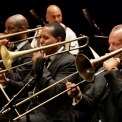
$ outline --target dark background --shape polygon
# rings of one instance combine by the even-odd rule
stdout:
[[[22,14],[28,19],[30,28],[35,28],[37,25],[41,24],[43,27],[43,22],[38,22],[31,14],[29,10],[34,9],[36,12],[45,23],[45,13],[47,6],[51,4],[55,4],[59,6],[61,8],[63,15],[63,23],[71,28],[76,32],[76,33],[78,37],[81,33],[90,37],[90,44],[95,50],[100,55],[101,55],[108,51],[107,39],[101,38],[95,38],[94,35],[101,35],[108,36],[112,28],[116,25],[122,23],[122,11],[121,4],[116,0],[117,1],[107,0],[4,0],[0,5],[0,32],[4,32],[4,23],[7,18],[12,15],[18,13]],[[91,18],[90,21],[85,17],[83,13],[83,9],[87,10]]]

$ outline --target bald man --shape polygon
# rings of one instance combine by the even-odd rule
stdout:
[[[21,14],[17,14],[12,16],[11,16],[6,20],[5,25],[6,28],[5,31],[6,34],[14,33],[22,31],[26,31],[28,28],[28,22],[26,18],[22,15]],[[20,39],[26,39],[27,38],[27,34],[25,33],[21,34],[20,34],[16,36],[9,37],[9,41],[18,41]]]
[[[19,35],[8,37],[10,38],[0,40],[0,45],[4,45],[11,51],[12,51],[16,52],[25,50],[32,49],[32,46],[31,48],[29,41],[28,43],[27,37],[28,37],[26,33],[24,33]],[[11,16],[6,20],[5,25],[5,29],[6,27],[5,32],[6,34],[10,34],[18,32],[24,31],[28,29],[28,22],[26,18],[22,15],[18,14]],[[8,72],[4,72],[6,73],[6,76],[9,83],[10,78],[12,80],[18,81],[16,82],[23,81],[24,79],[30,71],[31,67],[32,67],[32,63],[29,64],[25,64],[27,65],[20,66],[17,68],[12,69]],[[31,61],[32,57],[32,55],[30,54],[25,56],[24,56],[16,60],[12,63],[12,67],[14,67],[30,61]],[[0,104],[0,108],[1,108],[8,102],[6,98],[1,92],[0,90],[0,97],[1,101]],[[10,88],[9,90],[9,85],[7,85],[4,90],[5,90],[9,98],[11,99],[12,95],[11,94],[12,90]],[[23,40],[24,39],[26,40],[20,43],[14,44],[16,45],[8,45],[8,43],[15,42],[19,40]],[[0,68],[4,69],[4,66],[2,62],[0,65]],[[5,120],[3,119],[8,119],[8,117],[6,117],[1,119],[0,120],[1,122]],[[4,85],[6,85],[5,83]]]
[[[6,47],[12,51],[17,51],[15,52],[29,49],[33,49],[32,48],[30,45],[30,44],[27,39],[28,36],[27,33],[22,33],[24,34],[21,34],[9,37],[9,38],[1,40],[0,43],[3,43],[1,44],[0,45],[3,45],[8,46]],[[21,14],[17,14],[12,16],[11,16],[6,20],[5,25],[5,34],[10,34],[19,32],[24,31],[28,29],[28,22],[26,18],[22,15]],[[27,74],[30,70],[31,66],[31,64],[26,65],[22,66],[10,71],[5,74],[9,77],[8,78],[19,81],[23,80]],[[19,65],[26,62],[30,61],[32,56],[30,55],[28,55],[28,56],[20,58],[13,63],[11,67]],[[14,44],[14,45],[12,44],[8,45],[8,43],[15,42],[19,40],[24,40],[23,42]]]
[[[54,5],[50,5],[50,7],[49,5],[46,11],[46,20],[48,23],[57,22],[61,24],[65,29],[66,33],[66,37],[65,40],[67,41],[72,40],[77,38],[77,37],[74,31],[68,27],[63,24],[62,21],[62,14],[61,10],[58,6]],[[79,44],[77,40],[75,41],[74,41],[70,43],[66,43],[65,45],[65,49],[68,50],[69,50],[69,49],[73,51],[70,51],[71,54],[76,55],[79,53],[79,49],[73,50],[71,49],[78,48],[79,46]],[[37,47],[38,43],[36,39],[34,39],[31,44],[32,47]],[[37,33],[36,33],[37,35],[39,34]]]

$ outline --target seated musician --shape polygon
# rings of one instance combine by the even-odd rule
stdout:
[[[15,52],[25,50],[32,49],[29,42],[28,43],[27,37],[28,37],[26,33],[21,34],[17,35],[16,35],[9,37],[3,39],[3,38],[0,39],[0,48],[3,44],[5,46],[11,51]],[[16,14],[16,15],[9,16],[5,22],[5,31],[4,35],[1,35],[0,37],[4,37],[2,36],[6,37],[6,35],[15,33],[23,31],[26,31],[28,28],[28,22],[26,18],[22,15],[20,14]],[[5,68],[6,72],[5,71],[6,77],[12,80],[20,81],[24,80],[24,79],[28,73],[29,73],[32,66],[32,63],[17,67],[18,68],[14,68],[9,71],[7,71],[4,66],[3,61],[0,63],[0,67],[4,70]],[[23,57],[18,59],[12,63],[12,67],[14,67],[30,61],[31,61],[32,57],[32,54],[30,55],[31,54],[24,56]],[[0,97],[1,101],[0,104],[0,108],[2,108],[8,101],[8,100],[5,96],[0,89]],[[6,93],[10,99],[11,99],[13,95],[9,92],[12,90],[8,91]],[[1,122],[7,119],[7,117],[3,118],[0,120]],[[20,40],[24,40],[24,41],[20,43],[15,43]],[[7,54],[6,58],[8,56]],[[4,83],[3,85],[5,85]]]
[[[34,87],[34,90],[31,88],[26,88],[23,93],[27,91],[25,90],[31,90],[36,92],[42,90],[43,90],[48,87],[61,80],[67,76],[71,75],[71,74],[76,72],[75,62],[75,56],[74,56],[70,53],[68,51],[64,53],[59,54],[50,57],[50,61],[48,64],[46,63],[48,58],[44,57],[54,53],[58,53],[64,50],[64,46],[62,45],[58,45],[43,50],[43,51],[38,52],[33,54],[33,56],[32,60],[35,67],[32,70],[28,75],[23,82],[17,82],[10,79],[7,82],[6,77],[4,73],[1,78],[0,83],[8,85],[4,89],[10,91],[8,90],[13,89],[10,94],[16,94],[19,90],[19,89],[23,88],[25,84],[29,81],[29,79],[33,79],[30,85],[27,86],[29,87]],[[65,122],[63,121],[70,122],[74,122],[75,120],[75,116],[72,104],[72,99],[66,94],[68,93],[64,93],[46,104],[43,105],[33,111],[25,116],[24,118],[18,121],[23,122],[31,121],[40,122]],[[40,42],[42,46],[44,46],[52,44],[59,42],[64,41],[66,35],[65,30],[59,23],[51,23],[44,26],[40,34],[41,35]],[[60,82],[53,86],[52,87],[36,97],[36,100],[32,100],[32,106],[29,107],[27,111],[32,107],[38,105],[36,104],[42,103],[47,100],[51,98],[65,90],[66,90],[65,83],[66,83],[68,79],[70,82],[77,81],[79,80],[79,75],[76,73],[76,74]],[[15,100],[14,103],[16,103]]]

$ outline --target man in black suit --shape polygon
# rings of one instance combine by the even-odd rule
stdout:
[[[121,100],[122,88],[121,84],[122,78],[121,65],[120,60],[122,56],[121,51],[120,53],[114,56],[108,60],[103,63],[103,67],[101,67],[98,71],[98,72],[102,70],[102,69],[107,70],[100,74],[95,77],[93,85],[83,94],[78,86],[69,82],[66,85],[67,88],[73,88],[72,90],[68,91],[68,94],[73,97],[75,98],[75,100],[79,103],[75,106],[80,110],[87,110],[87,112],[90,112],[90,110],[98,110],[99,112],[99,117],[97,121],[100,119],[103,122],[121,122],[122,116],[122,107]],[[109,51],[111,52],[116,50],[122,48],[122,24],[115,26],[112,30],[109,36],[109,41],[108,39],[109,45]],[[76,92],[77,90],[77,95],[75,94],[74,96],[74,91]],[[107,72],[110,71],[110,73]],[[76,86],[75,87],[75,88],[72,87]]]
[[[28,36],[27,33],[22,33],[24,34],[21,34],[9,37],[10,38],[0,40],[0,48],[3,44],[4,45],[11,51],[15,51],[14,52],[30,49],[32,49],[32,47],[30,45],[30,44],[27,39]],[[15,33],[23,31],[26,31],[28,28],[28,22],[26,18],[23,15],[19,14],[15,14],[17,15],[13,15],[8,18],[5,23],[5,28],[6,26],[5,33],[6,35],[9,34]],[[22,81],[29,72],[31,68],[32,64],[32,63],[25,65],[12,70],[11,71],[6,73],[7,77],[13,80],[20,81]],[[31,61],[32,55],[29,55],[25,56],[21,58],[20,58],[12,63],[12,67]],[[17,43],[15,42],[19,40],[24,40],[24,41],[20,43]],[[0,67],[4,69],[4,66],[0,65],[3,67]]]
[[[0,42],[0,48],[3,45],[7,47],[8,49],[9,50],[15,52],[31,49],[33,48],[30,45],[30,44],[27,39],[28,36],[27,33],[23,33],[23,34],[12,36],[8,38],[4,39],[1,39]],[[28,28],[28,22],[26,18],[23,15],[19,14],[15,14],[17,15],[13,15],[8,18],[5,23],[5,35],[19,32],[24,31],[26,31]],[[6,73],[6,77],[12,80],[19,81],[17,82],[24,80],[24,79],[28,73],[29,73],[32,66],[32,63],[21,66],[18,67],[10,70],[11,71],[4,72]],[[12,67],[14,67],[30,61],[31,61],[32,57],[33,56],[29,54],[29,55],[24,56],[16,60],[12,63]],[[8,101],[4,94],[2,93],[0,93],[1,102],[0,103],[0,108],[2,108]],[[12,95],[9,89],[7,92],[6,90],[6,93],[11,100]],[[0,66],[3,70],[5,68],[3,64],[3,61],[0,65]],[[17,43],[15,42],[19,40],[24,40],[24,41],[20,43]],[[4,121],[2,120],[0,120],[0,121]],[[2,84],[5,85],[7,84]]]
[[[69,75],[70,75],[75,72],[76,72],[75,61],[75,56],[74,56],[68,52],[67,52],[53,56],[50,57],[50,61],[47,66],[46,64],[47,58],[45,58],[45,55],[49,55],[57,52],[58,53],[64,50],[64,46],[62,45],[58,45],[43,50],[43,51],[35,53],[34,54],[32,59],[35,65],[37,57],[40,57],[41,64],[38,63],[38,66],[36,66],[35,73],[37,75],[36,79],[36,83],[32,82],[35,84],[36,91],[40,91],[64,78]],[[64,94],[59,96],[53,100],[35,110],[31,113],[29,115],[26,121],[26,117],[25,117],[20,121],[24,122],[28,121],[43,122],[74,122],[75,120],[75,114],[72,113],[72,99],[66,94],[68,93],[64,93]],[[42,46],[44,46],[60,42],[65,40],[66,32],[65,34],[65,29],[58,23],[51,23],[44,26],[40,34],[41,35],[40,42]],[[55,85],[43,93],[38,96],[38,100],[37,98],[36,101],[32,106],[34,106],[47,100],[67,89],[66,88],[65,84],[67,81],[66,79],[61,82]],[[20,88],[24,86],[24,85],[32,75],[33,70],[26,78],[23,82],[23,85],[21,82],[20,84],[11,80],[10,79],[8,83],[5,76],[1,82],[2,83],[7,83],[7,84],[6,88],[11,89],[15,89],[11,92],[15,92],[13,94],[18,91],[18,88]],[[67,79],[71,81],[71,82],[79,80],[78,76],[75,75]],[[29,86],[33,86],[35,85],[31,85]]]

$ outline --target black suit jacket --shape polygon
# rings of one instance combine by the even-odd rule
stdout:
[[[56,56],[56,57],[53,61],[49,67],[50,68],[46,68],[44,65],[43,74],[43,75],[38,84],[37,90],[41,90],[53,84],[71,74],[75,72],[76,72],[75,61],[75,57],[71,54],[67,52]],[[72,99],[66,94],[68,93],[65,93],[52,100],[46,104],[42,106],[36,111],[35,112],[36,114],[43,113],[46,119],[44,120],[40,118],[40,122],[43,121],[51,122],[48,119],[49,115],[51,117],[53,121],[63,121],[72,122],[74,121],[75,113],[73,116],[72,111]],[[67,81],[65,80],[52,87],[48,90],[39,96],[39,102],[42,102],[47,100],[51,98],[59,93],[60,93],[66,89],[65,84]],[[71,78],[67,80],[69,80],[72,82],[78,82],[78,78],[76,75]],[[40,112],[37,112],[38,111]]]
[[[27,75],[30,71],[32,66],[32,63],[29,64],[27,64],[11,70],[7,72],[6,73],[6,77],[10,79],[11,80],[15,80],[15,81],[19,83],[17,84],[22,84],[18,82],[20,82],[24,80]],[[28,54],[28,55],[22,57],[16,60],[12,63],[12,67],[20,65],[29,61],[31,61],[32,57],[32,54]],[[9,85],[7,85],[4,90],[5,90],[6,93],[10,99],[12,98],[15,92],[14,92],[14,88],[17,86],[13,86],[13,88],[9,87]],[[0,107],[3,107],[8,101],[5,96],[2,92],[1,90],[0,92],[0,97],[1,101],[0,103]],[[27,49],[32,49],[32,47],[31,47],[29,42],[28,42],[18,51],[29,50]],[[2,63],[1,66],[3,65]]]
[[[110,87],[110,91],[106,104],[106,108],[105,110],[107,111],[104,111],[106,115],[106,117],[105,115],[106,119],[104,118],[102,119],[105,119],[105,122],[121,122],[122,120],[122,71],[118,70],[114,70],[110,72],[106,75],[105,76],[106,80],[107,79],[108,84]]]
[[[37,85],[36,87],[38,92],[39,91],[42,90],[58,81],[75,72],[76,72],[75,61],[75,57],[71,54],[67,52],[66,53],[60,54],[56,56],[56,57],[48,68],[45,65],[43,69],[43,73],[42,77],[39,77],[36,79]],[[42,122],[44,121],[47,122],[51,120],[49,119],[50,117],[53,122],[54,120],[57,122],[58,120],[62,121],[73,122],[75,118],[75,114],[72,114],[72,98],[67,95],[67,93],[65,93],[44,105],[34,111],[35,113],[35,118],[31,121],[39,122],[37,121]],[[55,85],[43,93],[38,96],[39,100],[38,98],[37,103],[41,103],[49,99],[59,93],[60,93],[66,89],[65,83],[68,82],[65,80]],[[13,88],[14,88],[14,92],[23,87],[24,83],[28,81],[28,80],[25,79],[23,82],[19,83],[12,81],[9,82],[8,87],[12,89]],[[69,80],[72,82],[78,82],[79,78],[79,76],[78,74],[68,79]],[[41,76],[41,71],[39,70],[38,75],[38,77],[40,72],[40,76]],[[29,75],[28,74],[27,79],[31,76],[31,72],[29,77]],[[35,119],[39,118],[38,119],[38,120]],[[43,119],[44,118],[46,119]]]

